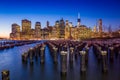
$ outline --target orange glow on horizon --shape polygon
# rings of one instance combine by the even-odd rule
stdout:
[[[0,33],[0,38],[9,38],[9,33]]]

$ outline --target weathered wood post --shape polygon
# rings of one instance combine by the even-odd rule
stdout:
[[[66,74],[67,70],[67,51],[61,51],[60,55],[61,53],[61,72],[62,74]]]
[[[108,71],[107,60],[107,51],[101,51],[102,59],[102,70],[103,72],[107,72]]]
[[[70,48],[69,60],[71,62],[73,62],[73,59],[74,49],[75,48],[71,47]]]
[[[54,47],[53,48],[54,52],[53,50],[54,62],[55,63],[57,63],[58,57],[58,53],[57,52],[58,48]]]
[[[23,63],[27,63],[28,55],[27,51],[26,53],[25,51],[22,55],[22,61]]]
[[[9,74],[10,74],[9,70],[4,70],[1,72],[2,76],[2,80],[10,80]]]
[[[33,65],[33,48],[30,48],[29,51],[30,63],[30,65]]]
[[[41,47],[40,52],[40,63],[44,63],[45,59],[45,50],[44,52],[45,48],[46,47]]]
[[[113,61],[114,57],[114,47],[109,47],[110,53],[109,51],[110,55],[110,61]]]
[[[81,72],[86,72],[86,65],[85,61],[86,51],[80,51],[81,58],[80,59],[81,65],[81,69],[80,67]]]
[[[86,64],[88,63],[88,59],[89,51],[89,47],[85,47],[86,54],[85,58]]]

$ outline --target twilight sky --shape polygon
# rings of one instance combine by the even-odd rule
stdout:
[[[110,25],[112,26],[113,30],[118,29],[118,28],[120,25],[120,1],[118,0],[0,0],[0,37],[9,37],[9,33],[11,32],[11,24],[16,23],[20,25],[21,27],[21,20],[23,19],[27,19],[32,21],[32,27],[33,29],[36,21],[40,21],[42,25],[43,28],[44,26],[45,28],[47,19],[50,23],[50,25],[54,25],[56,20],[58,20],[62,18],[62,16],[64,20],[70,20],[68,21],[73,22],[73,25],[76,25],[77,23],[77,16],[78,12],[80,13],[81,23],[82,24],[86,25],[89,27],[93,28],[93,26],[95,26],[98,19],[100,18],[103,20],[103,24],[105,28],[105,29]]]

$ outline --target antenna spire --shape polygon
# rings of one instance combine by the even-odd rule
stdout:
[[[78,19],[80,19],[80,13],[78,13]]]

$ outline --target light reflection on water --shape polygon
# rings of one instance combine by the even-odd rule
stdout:
[[[27,51],[30,47],[34,47],[36,45],[34,44],[29,44],[31,45],[27,45],[16,47],[9,49],[1,51],[0,52],[0,72],[5,69],[11,70],[10,71],[10,80],[120,80],[120,76],[119,78],[120,72],[120,61],[119,59],[115,59],[113,63],[109,63],[109,70],[107,74],[103,74],[101,71],[101,65],[97,62],[96,58],[93,53],[92,48],[92,46],[89,52],[89,59],[87,67],[87,71],[86,74],[81,74],[80,71],[80,57],[79,57],[76,59],[74,59],[73,63],[68,63],[67,66],[67,76],[61,76],[60,73],[60,62],[57,63],[59,64],[55,64],[54,65],[53,60],[50,54],[49,49],[47,46],[45,49],[45,64],[40,64],[40,60],[38,57],[38,60],[34,60],[34,65],[32,66],[31,67],[28,61],[28,64],[22,64],[21,55],[23,52]],[[58,60],[60,61],[60,56],[59,54]],[[0,74],[0,80],[1,78],[1,72]]]

